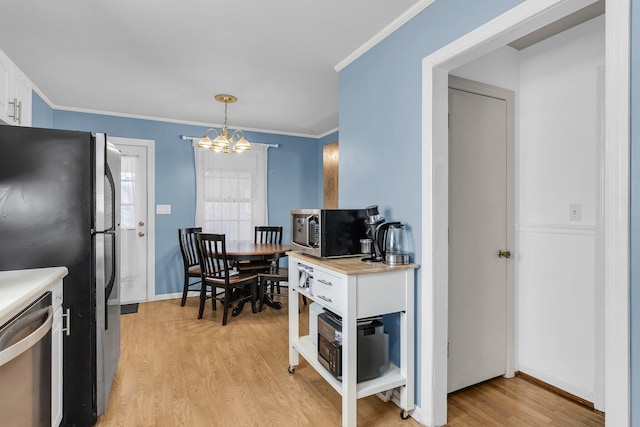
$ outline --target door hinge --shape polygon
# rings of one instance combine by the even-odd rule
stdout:
[[[447,346],[447,359],[451,358],[450,357],[450,344],[448,341]]]

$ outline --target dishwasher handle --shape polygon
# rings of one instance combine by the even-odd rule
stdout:
[[[7,333],[5,337],[0,337],[0,343],[7,342],[20,331],[37,321],[41,321],[43,313],[46,312],[47,317],[43,323],[32,333],[4,350],[0,351],[0,366],[3,366],[27,351],[37,343],[51,330],[53,321],[53,310],[50,306],[32,314],[25,316],[17,321],[14,327],[15,333]]]

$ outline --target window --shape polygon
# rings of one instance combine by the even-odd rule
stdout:
[[[121,158],[121,229],[136,229],[135,199],[135,178],[138,158],[135,156],[122,155]]]
[[[197,196],[196,205],[196,224],[203,227],[203,232],[226,234],[227,241],[252,242],[254,226],[267,224],[266,179],[266,171],[267,147],[259,144],[253,144],[250,151],[239,154],[232,153],[224,154],[198,148],[194,148],[195,152]]]

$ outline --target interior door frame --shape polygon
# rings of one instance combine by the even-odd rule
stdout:
[[[423,263],[433,268],[421,270],[422,292],[421,298],[422,320],[420,331],[421,350],[420,381],[422,421],[427,426],[445,425],[447,418],[447,385],[448,253],[447,246],[448,198],[448,132],[447,125],[449,72],[454,69],[595,2],[597,0],[541,0],[534,2],[526,1],[423,59],[422,66],[422,241]],[[619,0],[606,3],[606,47],[605,142],[603,223],[606,231],[604,236],[605,324],[605,406],[607,425],[629,425],[630,421],[629,226],[629,123],[630,7],[630,0]]]
[[[147,301],[152,301],[156,299],[155,290],[155,188],[155,141],[151,140],[109,136],[108,139],[117,146],[122,145],[145,147],[147,150],[147,249]]]
[[[504,100],[506,105],[506,121],[507,125],[506,134],[506,205],[507,209],[506,216],[506,245],[505,249],[519,255],[519,250],[515,236],[515,220],[516,214],[515,210],[516,200],[515,185],[516,181],[515,164],[515,96],[513,91],[455,76],[448,75],[448,88],[464,91],[478,95]],[[515,311],[516,302],[515,297],[515,258],[504,259],[506,266],[506,332],[506,351],[505,377],[510,378],[515,375],[515,326],[516,322]],[[449,188],[447,184],[447,199],[449,194]],[[447,158],[448,156],[448,141],[447,143]],[[448,161],[447,163],[447,178],[448,174]],[[447,209],[447,222],[448,220],[448,207]],[[449,110],[447,104],[447,115]]]

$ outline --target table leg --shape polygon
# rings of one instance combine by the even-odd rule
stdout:
[[[266,294],[264,288],[265,290],[266,286],[270,285],[273,290],[274,285],[273,283],[267,282],[268,283],[261,284],[261,289],[262,299],[263,303],[275,309],[281,309],[282,307],[282,303],[273,300],[272,295],[270,295]]]

